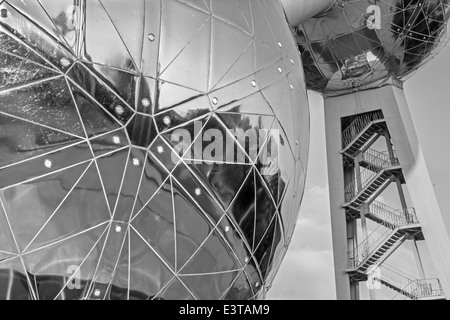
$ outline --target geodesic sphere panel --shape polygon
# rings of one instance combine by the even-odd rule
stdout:
[[[304,66],[308,88],[329,96],[347,93],[356,88],[366,89],[381,86],[387,83],[404,80],[431,58],[448,42],[448,20],[450,16],[450,1],[444,0],[340,0],[333,10],[320,17],[312,18],[298,27],[296,35]]]
[[[9,0],[0,2],[0,299],[255,299],[264,298],[290,242],[303,193],[309,138],[309,113],[300,57],[280,4],[274,0],[126,0]]]

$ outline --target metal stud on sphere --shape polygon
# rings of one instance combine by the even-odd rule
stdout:
[[[302,56],[308,89],[322,93],[327,96],[339,95],[351,92],[353,88],[368,89],[403,81],[437,53],[448,40],[448,21],[450,17],[450,2],[446,0],[384,0],[380,1],[362,0],[343,1],[339,0],[332,9],[323,16],[310,19],[298,26],[296,36]]]
[[[20,299],[262,299],[275,276],[292,235],[301,199],[292,195],[303,194],[309,137],[309,113],[301,64],[296,45],[278,0],[250,1],[133,0],[122,1],[88,0],[80,7],[75,0],[38,1],[7,0],[0,3],[0,280],[13,286],[0,286],[0,296]],[[255,138],[251,144],[246,138]]]

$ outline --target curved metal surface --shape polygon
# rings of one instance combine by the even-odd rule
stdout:
[[[448,42],[448,20],[450,16],[450,2],[446,0],[344,0],[324,17],[311,19],[298,26],[296,30],[296,39],[302,56],[308,88],[328,96],[344,94],[356,89],[367,89],[381,86],[387,83],[397,83],[403,81],[430,59]]]
[[[309,138],[309,114],[300,58],[279,1],[126,0],[9,0],[0,2],[0,299],[246,299],[263,298],[277,271],[291,238],[304,188]],[[227,157],[238,149],[240,157],[217,159],[220,147],[211,152],[214,161],[204,158],[212,140],[228,141],[222,151]],[[235,132],[257,131],[259,139],[257,144],[247,144]],[[191,141],[173,139],[180,133],[187,133]],[[274,146],[267,155],[264,146]],[[201,143],[208,130],[213,133]],[[184,144],[185,154],[176,148]]]
[[[310,19],[311,17],[320,16],[327,13],[330,9],[331,10],[338,4],[339,0],[281,0],[281,2],[285,11],[287,19],[290,25],[295,28],[300,24]]]

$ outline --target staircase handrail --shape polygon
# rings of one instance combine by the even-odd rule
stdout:
[[[382,111],[377,111],[368,113],[359,116],[343,131],[342,135],[342,139],[343,147],[345,148],[365,129],[371,122],[384,119]]]
[[[353,249],[348,251],[348,266],[351,268],[355,268],[359,266],[365,259],[375,252],[376,249],[391,236],[393,230],[389,224],[383,221],[371,234]]]
[[[382,221],[376,229],[365,239],[353,249],[348,251],[348,266],[351,268],[355,268],[359,266],[365,259],[375,253],[377,248],[383,243],[387,241],[398,228],[410,225],[415,223],[415,221],[408,221],[404,219],[403,223],[393,224],[387,221]]]
[[[415,209],[413,208],[402,209],[396,210],[378,201],[373,201],[369,206],[369,213],[375,216],[381,220],[385,221],[397,227],[401,227],[413,224],[418,224],[419,222],[416,213]]]
[[[382,170],[392,168],[390,167],[398,166],[399,162],[397,158],[392,158],[385,154],[380,152],[377,153],[382,154],[387,157],[376,156],[374,155],[366,157],[369,157],[377,163],[369,162],[370,164],[351,182],[346,185],[345,190],[345,197],[347,202],[354,198],[357,194],[371,183]],[[362,156],[364,157],[365,152]]]

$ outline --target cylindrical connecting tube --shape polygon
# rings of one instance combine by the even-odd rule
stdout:
[[[319,14],[328,10],[333,7],[337,0],[280,0],[283,6],[287,16],[289,24],[293,27],[295,27],[307,20]]]

